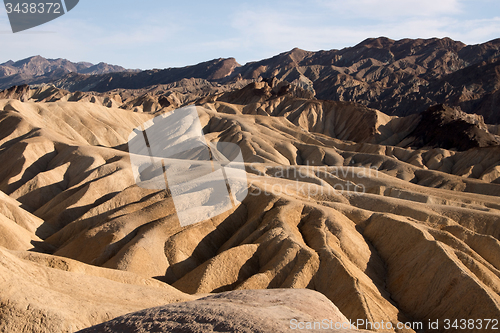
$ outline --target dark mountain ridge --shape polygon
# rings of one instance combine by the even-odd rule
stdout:
[[[500,82],[497,67],[500,45],[500,39],[477,45],[468,45],[448,39],[407,39],[396,41],[386,38],[368,39],[354,47],[337,50],[313,52],[305,52],[295,49],[270,59],[246,65],[243,75],[244,78],[272,76],[291,82],[302,78],[312,81],[317,98],[341,101],[352,101],[380,110],[386,114],[402,116],[422,112],[432,105],[444,103],[460,107],[467,113],[478,113],[484,116],[487,122],[496,123],[500,122],[500,113],[490,108],[480,107],[483,102],[497,95],[497,88]],[[294,59],[295,66],[277,66],[273,65],[287,59]]]
[[[217,59],[201,63],[196,65],[179,68],[157,69],[135,72],[128,72],[110,73],[99,75],[84,75],[76,73],[71,73],[52,83],[57,87],[73,91],[89,91],[104,92],[116,89],[140,89],[156,85],[169,84],[188,78],[199,78],[214,82],[219,81],[231,75],[235,69],[240,66],[233,57],[228,59]]]
[[[437,104],[446,104],[468,113],[475,113],[483,116],[487,124],[500,124],[500,113],[497,106],[500,101],[500,38],[478,45],[467,45],[449,38],[413,39],[394,40],[384,37],[367,39],[355,46],[336,50],[311,52],[296,48],[268,59],[241,65],[233,58],[211,60],[196,65],[179,68],[157,69],[136,72],[120,70],[114,67],[100,66],[102,73],[85,63],[73,64],[75,68],[66,68],[64,60],[59,59],[55,70],[42,73],[36,65],[29,71],[39,76],[30,77],[21,73],[0,78],[0,88],[14,85],[51,83],[55,86],[72,92],[79,91],[107,92],[116,89],[140,89],[177,82],[183,79],[196,78],[223,85],[241,80],[258,80],[274,78],[280,82],[287,81],[310,93],[318,99],[355,102],[381,111],[389,115],[405,116],[422,112]],[[18,63],[9,62],[2,65],[4,72],[19,67]]]

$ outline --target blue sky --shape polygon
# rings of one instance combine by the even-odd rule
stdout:
[[[234,57],[241,64],[269,57],[296,47],[313,51],[335,49],[352,46],[369,37],[385,36],[394,39],[413,38],[448,37],[469,44],[476,44],[500,37],[500,0],[373,0],[251,1],[185,1],[181,2],[145,0],[139,1],[126,0],[114,1],[80,0],[78,6],[64,16],[46,24],[24,32],[12,34],[5,9],[0,8],[0,63],[10,60],[18,60],[34,55],[39,55],[49,58],[65,58],[73,61],[106,62],[130,68],[146,69],[185,66],[220,57]]]

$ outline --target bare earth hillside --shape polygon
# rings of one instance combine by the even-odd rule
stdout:
[[[482,118],[442,104],[420,114],[397,118],[359,104],[312,99],[304,87],[262,81],[240,86],[207,88],[195,80],[178,85],[157,87],[150,91],[119,90],[106,93],[73,93],[47,86],[35,89],[21,86],[2,93],[0,108],[0,332],[92,332],[272,332],[290,332],[292,320],[312,321],[391,323],[379,329],[362,325],[336,330],[346,332],[366,329],[384,332],[426,332],[429,321],[440,321],[438,332],[484,332],[484,329],[444,329],[445,320],[479,320],[500,318],[500,141],[496,126],[487,125]],[[127,141],[132,130],[154,117],[189,103],[198,105],[199,116],[207,142],[232,142],[240,147],[247,172],[248,197],[236,208],[204,221],[181,228],[170,191],[140,188],[134,178]],[[196,193],[210,201],[215,194]]]

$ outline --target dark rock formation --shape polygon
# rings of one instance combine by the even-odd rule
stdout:
[[[470,115],[452,108],[442,105],[437,105],[430,108],[421,114],[421,120],[417,127],[407,136],[413,140],[410,145],[416,147],[437,147],[447,149],[455,149],[463,151],[473,148],[500,145],[500,137],[490,134],[482,117],[477,115]]]

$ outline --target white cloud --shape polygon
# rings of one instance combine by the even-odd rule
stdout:
[[[334,0],[318,0],[317,3],[321,6],[330,10],[332,14],[344,15],[348,17],[379,19],[388,19],[395,20],[410,17],[425,17],[441,15],[451,15],[460,13],[462,10],[462,6],[459,0],[367,0],[352,0],[348,1]]]
[[[455,26],[457,31],[456,35],[464,42],[468,44],[476,44],[480,43],[496,38],[500,38],[500,17],[496,17],[489,19],[480,19],[476,20],[456,21]]]

